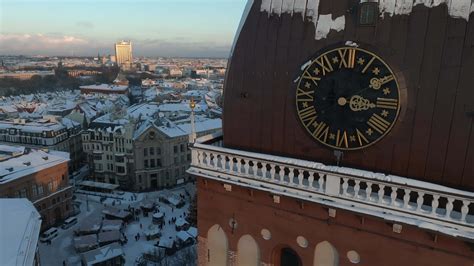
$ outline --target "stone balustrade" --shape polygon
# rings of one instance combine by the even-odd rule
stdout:
[[[336,171],[337,167],[326,167],[322,164],[295,159],[242,151],[222,147],[222,137],[216,137],[213,141],[207,138],[207,143],[196,143],[192,148],[192,162],[189,174],[202,175],[212,178],[242,185],[253,186],[275,193],[302,198],[306,200],[324,202],[334,202],[333,207],[339,207],[400,222],[459,235],[469,238],[474,238],[474,193],[454,189],[426,182],[397,177],[387,178],[368,177],[363,175],[358,175],[360,170],[340,172]]]

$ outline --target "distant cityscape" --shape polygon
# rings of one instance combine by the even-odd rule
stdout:
[[[148,255],[139,250],[143,243],[124,244],[138,233],[136,227],[127,232],[123,223],[111,231],[107,229],[108,219],[96,223],[102,230],[88,229],[64,232],[57,238],[72,241],[70,252],[55,256],[46,255],[58,248],[55,243],[48,245],[64,222],[79,221],[82,229],[86,220],[94,220],[102,215],[117,220],[113,213],[123,206],[127,211],[120,219],[124,222],[131,218],[138,220],[137,209],[161,213],[163,219],[152,220],[143,216],[140,226],[146,222],[145,240],[151,244],[158,229],[164,242],[160,241],[163,250],[178,250],[176,240],[167,241],[180,233],[182,240],[180,249],[192,246],[184,251],[191,261],[197,259],[193,240],[196,236],[196,216],[192,217],[195,197],[194,179],[186,172],[191,162],[191,153],[188,147],[189,141],[204,135],[220,132],[222,125],[223,86],[227,59],[159,58],[133,57],[132,41],[120,41],[115,44],[115,54],[82,57],[0,56],[0,198],[25,198],[32,202],[36,211],[21,201],[14,203],[28,211],[37,212],[42,221],[37,230],[43,231],[39,253],[32,249],[29,258],[43,265],[78,265],[96,260],[89,253],[102,252],[106,249],[116,250],[118,255],[106,260],[121,264],[124,260],[126,252],[138,258]],[[90,235],[112,234],[119,234],[104,244],[97,240],[91,240]],[[145,199],[152,196],[171,202],[169,207]],[[174,255],[164,259],[171,262],[182,260],[185,255]],[[179,228],[167,220],[180,214]],[[154,251],[148,257],[163,260],[165,255]]]

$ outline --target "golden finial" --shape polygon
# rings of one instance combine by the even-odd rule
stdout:
[[[194,101],[194,98],[191,98],[190,105],[190,107],[193,111],[196,105]]]

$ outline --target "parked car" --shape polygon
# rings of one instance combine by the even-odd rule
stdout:
[[[77,219],[76,217],[73,217],[69,218],[65,220],[63,225],[60,227],[63,229],[67,229],[71,227],[76,224],[77,224]]]
[[[40,239],[41,242],[46,242],[50,241],[58,235],[58,231],[57,228],[53,227],[49,229],[41,234]]]

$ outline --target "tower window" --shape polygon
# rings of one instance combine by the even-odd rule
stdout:
[[[361,4],[359,12],[359,25],[366,26],[374,26],[375,24],[378,13],[378,3],[376,2],[366,2]]]

